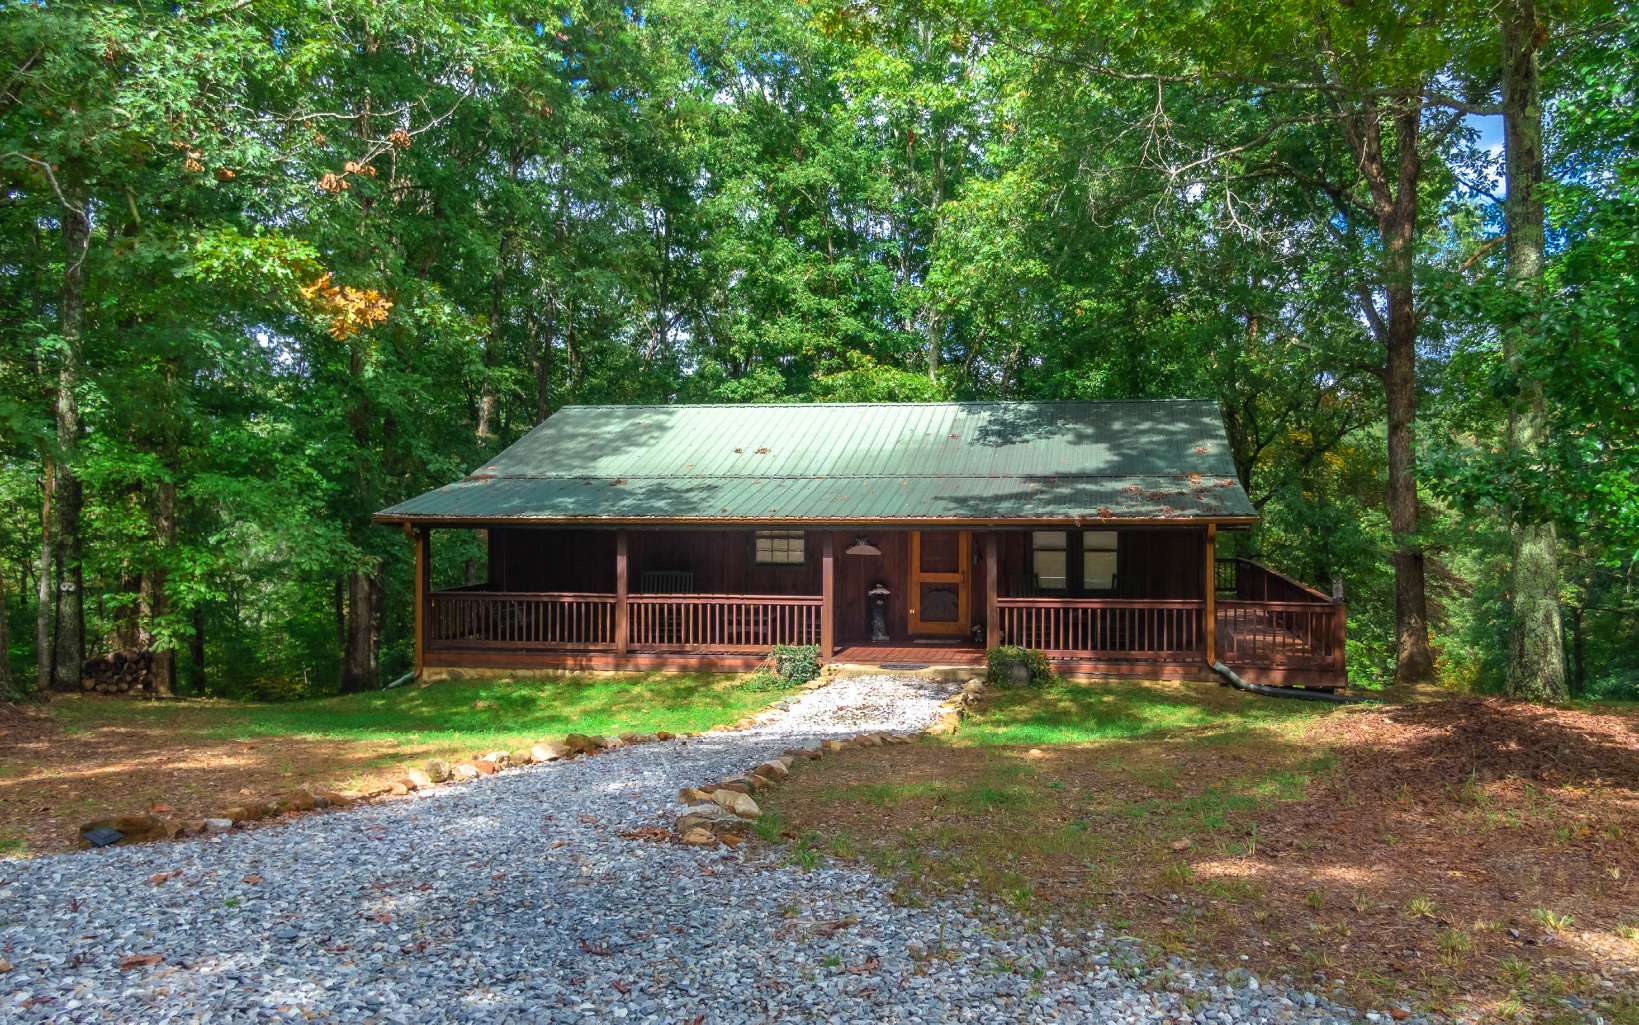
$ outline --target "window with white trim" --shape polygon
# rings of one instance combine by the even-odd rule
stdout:
[[[755,532],[754,551],[754,562],[759,565],[802,565],[805,561],[805,536],[802,530],[760,530]]]
[[[1067,587],[1067,551],[1068,533],[1064,531],[1033,531],[1031,536],[1032,542],[1032,570],[1035,589],[1042,591],[1064,591]]]
[[[1117,548],[1117,533],[1113,531],[1084,531],[1081,536],[1083,565],[1082,586],[1083,591],[1111,591],[1115,589],[1118,563]]]

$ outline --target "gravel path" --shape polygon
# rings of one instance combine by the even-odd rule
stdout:
[[[869,730],[916,731],[932,720],[944,691],[924,681],[886,675],[848,679],[804,695],[779,717],[751,730],[620,749],[589,759],[521,769],[396,800],[223,836],[0,863],[0,957],[14,966],[0,977],[0,1022],[662,1022],[666,1023],[1046,1021],[1235,1023],[1355,1021],[1322,998],[1235,974],[1235,983],[1179,963],[1140,969],[1132,945],[1097,931],[1058,936],[1020,924],[1000,909],[896,906],[887,883],[866,871],[823,866],[809,873],[775,863],[753,845],[731,852],[620,838],[620,832],[671,822],[676,789],[737,774],[789,747]],[[160,963],[120,970],[130,955],[161,955]]]

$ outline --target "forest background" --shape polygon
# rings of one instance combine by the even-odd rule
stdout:
[[[82,658],[120,647],[154,650],[177,692],[275,698],[379,687],[411,659],[411,547],[370,513],[463,474],[566,403],[1214,397],[1223,407],[1238,471],[1264,522],[1233,543],[1300,579],[1347,589],[1350,673],[1359,685],[1422,681],[1534,697],[1639,697],[1639,95],[1639,22],[1628,4],[1315,2],[803,4],[792,0],[669,0],[621,5],[510,0],[35,3],[0,8],[0,697],[77,685]],[[435,547],[441,582],[482,572],[471,538]]]

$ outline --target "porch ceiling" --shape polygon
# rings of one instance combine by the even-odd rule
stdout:
[[[1060,521],[1249,520],[1257,516],[1236,478],[1216,403],[1204,399],[1133,402],[975,403],[845,405],[571,407],[561,411],[467,478],[384,510],[376,517],[381,521],[707,522],[780,522],[828,523]]]

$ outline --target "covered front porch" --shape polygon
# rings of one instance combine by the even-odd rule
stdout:
[[[775,645],[818,645],[823,660],[888,665],[978,665],[989,646],[1016,645],[1041,650],[1066,673],[1206,678],[1214,656],[1253,681],[1328,688],[1344,686],[1344,604],[1246,559],[1218,559],[1214,524],[1024,529],[807,529],[784,526],[752,529],[600,528],[495,526],[482,530],[489,557],[483,582],[433,591],[427,579],[434,534],[426,527],[413,528],[418,557],[417,660],[418,668],[749,669],[763,661]]]

